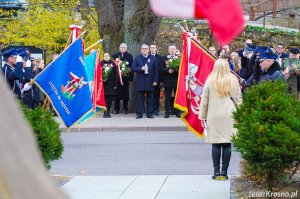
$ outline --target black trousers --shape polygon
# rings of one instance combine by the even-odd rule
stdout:
[[[220,170],[220,165],[221,153],[222,155],[222,170],[227,172],[227,168],[228,169],[231,156],[231,143],[221,143],[219,144],[212,144],[212,152],[213,166],[215,170]]]
[[[106,94],[105,99],[107,111],[105,112],[108,114],[110,114],[111,106],[113,101],[114,101],[116,97],[111,95],[107,96]]]
[[[172,104],[172,90],[174,89],[174,93],[176,93],[176,88],[169,88],[165,88],[165,109],[166,113],[170,113],[171,111],[172,108],[173,110],[173,106],[174,100]]]
[[[117,99],[115,101],[115,110],[118,111],[120,110],[120,101],[121,100]],[[123,100],[123,109],[124,111],[128,111],[128,100]]]
[[[136,94],[136,115],[138,116],[142,116],[144,112],[145,94],[146,96],[146,106],[147,116],[152,116],[153,114],[153,92],[151,91],[137,91]]]
[[[154,87],[153,96],[153,109],[155,112],[159,112],[160,102],[160,91],[161,89],[159,85],[158,85]]]

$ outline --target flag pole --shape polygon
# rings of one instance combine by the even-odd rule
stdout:
[[[103,39],[101,39],[99,40],[84,50],[84,53],[88,52],[90,50],[96,46],[97,45],[103,42]]]
[[[31,86],[34,82],[35,80],[39,75],[43,73],[43,71],[40,73],[29,82],[28,85]],[[86,30],[84,32],[79,35],[73,43],[83,36],[89,32]],[[65,52],[69,47],[70,45],[66,47],[68,48],[65,48],[63,52],[61,52],[59,56]],[[44,69],[44,70],[52,64],[54,62],[52,62],[45,68]]]

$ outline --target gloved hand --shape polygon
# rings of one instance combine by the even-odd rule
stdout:
[[[247,87],[248,86],[248,82],[245,80],[243,80],[242,85],[243,87]]]
[[[23,88],[21,92],[23,93],[24,92],[28,91],[31,87],[32,86],[28,84],[30,83],[26,83]]]

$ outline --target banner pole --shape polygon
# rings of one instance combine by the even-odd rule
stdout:
[[[88,52],[90,50],[96,46],[97,45],[103,42],[103,39],[101,39],[99,40],[84,50],[84,53]]]

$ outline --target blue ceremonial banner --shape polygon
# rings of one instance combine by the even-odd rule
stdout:
[[[82,49],[82,39],[80,38],[73,43],[53,62],[41,73],[36,77],[35,82],[49,98],[55,110],[60,117],[63,121],[66,127],[70,127],[83,117],[86,113],[92,109],[91,93],[89,88],[87,75],[85,70],[84,55]]]

